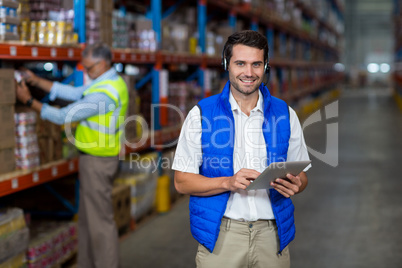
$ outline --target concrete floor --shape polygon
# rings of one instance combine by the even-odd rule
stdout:
[[[300,268],[363,267],[402,267],[402,175],[402,116],[388,90],[365,89],[345,91],[339,101],[339,115],[313,124],[305,128],[304,132],[308,147],[331,156],[339,155],[339,166],[333,167],[312,156],[313,168],[308,172],[309,185],[305,192],[293,198],[296,208],[296,238],[290,245],[292,267]],[[184,268],[195,267],[194,261],[197,244],[190,234],[188,210],[188,198],[181,198],[169,213],[150,218],[136,230],[121,240],[121,267],[151,268]],[[326,150],[326,125],[339,126],[339,152],[335,149]],[[322,118],[329,118],[322,112]]]

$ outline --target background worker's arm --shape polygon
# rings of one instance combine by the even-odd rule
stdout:
[[[242,169],[234,175],[230,177],[222,177],[210,178],[197,174],[185,172],[175,171],[175,176],[174,181],[177,191],[183,194],[187,194],[199,196],[208,196],[217,194],[228,191],[235,191],[239,189],[245,189],[251,182],[250,180],[256,179],[260,174],[260,173],[254,170],[248,169]]]
[[[53,81],[48,80],[35,75],[34,73],[29,70],[25,68],[24,68],[20,70],[24,79],[28,84],[39,88],[49,93],[50,92],[53,85]]]
[[[76,101],[82,98],[82,93],[88,88],[85,86],[78,86],[76,87],[68,84],[64,84],[57,82],[55,82],[39,77],[29,70],[23,67],[20,71],[25,82],[30,85],[37,87],[48,93],[50,93],[49,98],[53,102],[56,98],[61,99],[68,101]]]

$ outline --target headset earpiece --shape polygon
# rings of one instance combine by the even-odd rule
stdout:
[[[225,71],[227,71],[227,63],[225,55],[226,47],[227,46],[225,46],[222,52],[222,61],[221,63]]]

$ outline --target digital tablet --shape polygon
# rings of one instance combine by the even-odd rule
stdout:
[[[245,190],[249,190],[266,189],[273,187],[269,184],[277,178],[286,178],[286,175],[290,173],[295,176],[304,170],[311,162],[310,160],[308,161],[301,161],[281,162],[277,162],[271,163]]]

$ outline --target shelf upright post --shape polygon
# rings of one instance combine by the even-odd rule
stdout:
[[[74,21],[74,31],[78,33],[79,41],[79,43],[83,46],[85,46],[86,38],[86,29],[85,16],[86,12],[85,7],[85,0],[74,0],[74,14],[75,12]],[[81,64],[82,63],[78,63],[75,68],[74,83],[75,86],[80,86],[84,84],[84,70]]]
[[[152,70],[152,109],[151,113],[153,116],[151,126],[153,131],[159,130],[161,129],[160,118],[160,110],[157,106],[160,102],[159,90],[159,86],[160,82],[159,81],[160,71],[162,68],[162,62],[161,57],[157,56],[157,61]],[[158,54],[161,47],[161,16],[162,18],[161,9],[161,4],[162,6],[161,0],[151,0],[152,25],[153,30],[155,33],[157,48],[157,52]]]
[[[258,25],[258,21],[254,19],[253,19],[251,23],[251,30],[256,31],[260,30],[259,29]]]
[[[268,41],[269,51],[269,58],[272,59],[273,59],[275,53],[274,48],[274,31],[272,27],[270,25],[266,30],[266,36]]]
[[[204,60],[206,56],[205,54],[206,52],[206,25],[207,23],[206,0],[198,0],[198,6],[197,10],[198,14],[197,18],[198,20],[198,32],[199,38],[198,43],[201,50],[201,52],[204,58]],[[200,84],[202,92],[202,98],[206,97],[209,93],[205,91],[205,85],[204,80],[206,67],[206,60],[203,61],[199,69],[199,73],[198,82]]]
[[[84,0],[74,0],[74,31],[78,33],[79,41],[80,44],[84,44],[86,41],[86,28],[85,17],[86,13],[85,6],[86,1]]]
[[[229,16],[229,25],[232,29],[234,33],[236,31],[236,27],[237,21],[236,12],[233,10],[231,10]]]

